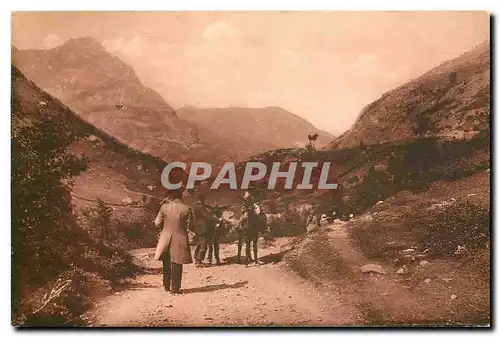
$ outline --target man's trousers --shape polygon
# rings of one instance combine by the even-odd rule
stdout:
[[[182,273],[183,265],[171,262],[171,257],[169,251],[165,251],[160,259],[163,261],[163,285],[166,290],[179,291],[181,287]]]

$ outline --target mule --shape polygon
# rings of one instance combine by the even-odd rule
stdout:
[[[251,244],[253,245],[254,263],[258,265],[258,243],[259,233],[263,232],[267,227],[267,217],[260,205],[256,204],[250,212],[246,211],[242,214],[238,227],[238,249],[237,262],[241,264],[241,254],[243,242],[245,240],[246,264],[247,266],[251,258]]]

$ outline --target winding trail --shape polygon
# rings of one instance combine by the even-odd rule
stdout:
[[[161,278],[161,263],[152,259],[154,252],[153,248],[138,249],[131,252],[137,263],[146,267],[153,272],[137,277],[121,290],[98,301],[94,308],[86,316],[89,325],[96,327],[229,327],[252,326],[295,326],[308,327],[404,325],[457,325],[483,322],[470,315],[469,305],[478,306],[480,302],[469,303],[479,291],[467,286],[474,283],[465,275],[459,274],[454,266],[442,261],[432,261],[428,266],[415,268],[412,274],[398,275],[394,266],[381,263],[387,274],[362,273],[359,268],[366,264],[378,262],[367,259],[351,241],[346,227],[349,223],[329,225],[299,241],[291,238],[276,238],[269,246],[260,248],[258,253],[263,264],[247,266],[234,263],[237,248],[235,244],[221,246],[221,257],[226,258],[223,265],[197,269],[192,265],[185,265],[183,277],[183,294],[173,295],[164,291]],[[285,252],[290,252],[285,262],[281,260]],[[450,299],[451,294],[460,294],[458,299]]]
[[[260,249],[260,254],[267,263],[256,266],[252,265],[248,267],[233,263],[236,250],[235,245],[223,245],[221,249],[221,256],[230,257],[225,265],[196,269],[193,264],[184,266],[183,283],[184,294],[173,295],[164,291],[161,283],[160,266],[157,261],[148,261],[159,273],[155,275],[142,275],[136,278],[128,288],[102,299],[88,316],[91,326],[103,327],[107,326],[120,327],[217,326],[333,326],[359,324],[361,318],[353,306],[330,288],[315,287],[303,279],[288,272],[281,263],[271,260],[280,253],[280,247],[274,246]],[[135,250],[134,255],[147,258],[152,254],[152,249]]]

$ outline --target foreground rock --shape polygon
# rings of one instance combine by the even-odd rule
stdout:
[[[388,273],[379,265],[375,264],[366,264],[360,268],[360,271],[364,273],[371,273],[371,272],[379,274],[383,274],[384,275]]]

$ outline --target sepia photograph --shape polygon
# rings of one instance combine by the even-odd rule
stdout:
[[[15,328],[116,328],[363,327],[491,327],[491,146],[491,14],[486,11],[171,11],[11,11],[10,90],[11,325]]]

